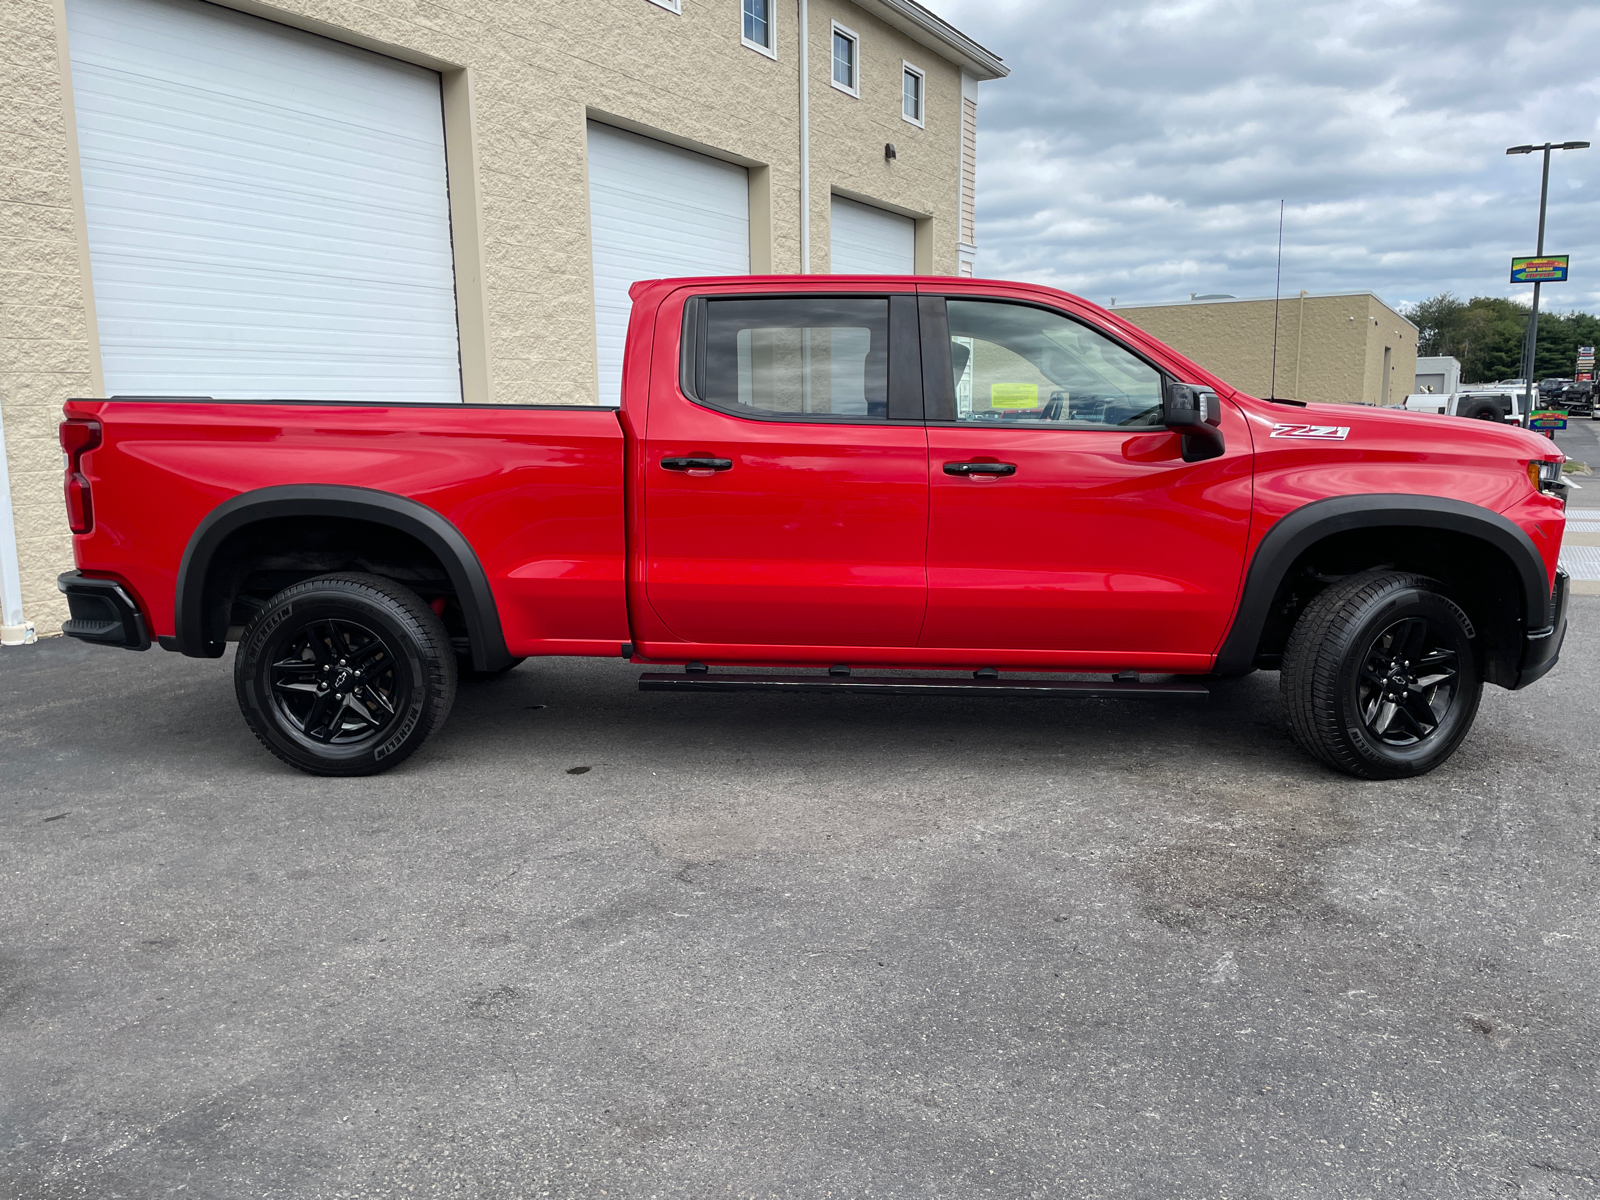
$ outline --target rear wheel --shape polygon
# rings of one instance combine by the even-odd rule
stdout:
[[[236,692],[247,723],[263,745],[286,762],[313,775],[373,775],[399,763],[415,751],[447,716],[456,691],[456,661],[447,632],[437,615],[412,591],[379,576],[342,573],[304,581],[277,593],[245,629],[235,661]]]
[[[1470,621],[1433,580],[1404,572],[1377,570],[1354,575],[1327,588],[1308,605],[1294,627],[1283,657],[1280,683],[1295,738],[1308,752],[1334,768],[1362,778],[1394,778],[1424,774],[1449,759],[1472,726],[1482,689]]]

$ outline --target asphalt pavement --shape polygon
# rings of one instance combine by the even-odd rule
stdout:
[[[1591,1197],[1600,1192],[1600,1000],[1596,719],[1600,685],[1600,599],[1579,597],[1562,664],[1541,685],[1517,695],[1489,688],[1475,731],[1449,765],[1418,781],[1365,783],[1328,773],[1289,741],[1272,673],[1244,678],[1198,704],[642,694],[622,662],[532,661],[500,680],[465,687],[448,724],[416,758],[378,779],[320,780],[295,773],[257,747],[234,707],[230,664],[54,641],[0,652],[0,1197],[151,1197]]]
[[[1600,508],[1600,422],[1586,417],[1571,417],[1568,422],[1568,429],[1557,432],[1555,439],[1557,445],[1569,458],[1585,464],[1595,473],[1591,475],[1578,474],[1572,478],[1581,486],[1569,496],[1569,507]]]

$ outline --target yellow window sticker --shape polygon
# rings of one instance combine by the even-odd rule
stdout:
[[[1023,383],[996,383],[991,385],[990,403],[992,409],[1031,409],[1039,406],[1038,385]]]

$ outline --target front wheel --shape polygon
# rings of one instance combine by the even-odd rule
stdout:
[[[1327,588],[1308,605],[1294,627],[1282,659],[1280,684],[1294,736],[1302,747],[1329,766],[1360,778],[1383,779],[1420,775],[1440,765],[1453,754],[1473,724],[1482,688],[1469,619],[1433,580],[1405,572],[1376,570],[1353,575]]]
[[[247,626],[236,653],[235,688],[245,720],[264,746],[285,762],[311,774],[334,776],[371,775],[393,767],[413,753],[445,718],[453,702],[457,680],[455,657],[444,624],[414,592],[380,576],[341,573],[303,581],[277,593]]]

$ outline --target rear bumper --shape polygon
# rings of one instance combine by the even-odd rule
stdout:
[[[1548,628],[1531,632],[1526,636],[1522,660],[1513,690],[1522,688],[1540,679],[1552,669],[1557,662],[1566,630],[1569,592],[1569,575],[1558,567],[1550,605],[1551,624]]]
[[[151,644],[146,623],[138,607],[122,585],[113,580],[86,578],[77,570],[58,576],[58,588],[67,598],[71,616],[62,626],[63,634],[88,642],[145,651]]]

